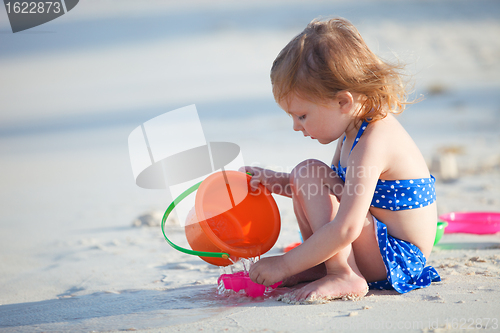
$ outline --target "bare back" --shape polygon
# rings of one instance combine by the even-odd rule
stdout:
[[[352,165],[352,162],[368,151],[377,155],[382,167],[377,170],[378,178],[384,180],[393,180],[426,178],[430,176],[425,160],[413,140],[393,115],[388,115],[386,118],[369,124],[354,149],[350,151],[354,143],[355,137],[346,137],[345,142],[341,137],[333,161],[334,165],[339,159],[341,164],[345,166]],[[437,217],[436,203],[424,207],[410,210],[394,211],[370,206],[370,213],[378,219],[386,224],[390,234],[394,237],[408,241],[419,247],[425,255],[429,256],[432,249],[436,227]]]

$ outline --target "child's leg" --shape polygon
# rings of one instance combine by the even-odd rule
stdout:
[[[293,171],[291,175],[294,209],[304,239],[308,239],[311,235],[323,226],[333,220],[337,212],[339,205],[336,197],[330,191],[339,185],[339,180],[328,166],[320,161],[308,160],[298,165]],[[319,266],[299,274],[295,278],[297,282],[307,280],[316,280],[297,291],[296,299],[301,300],[315,294],[321,297],[334,298],[350,295],[360,297],[365,295],[367,291],[367,283],[356,263],[352,246],[349,245],[325,262],[323,267]],[[363,247],[363,251],[378,251],[378,245],[374,237],[373,225],[363,228],[364,238],[370,237],[369,232],[373,237],[374,242],[368,242],[367,247]],[[385,271],[382,260],[380,257],[381,266],[377,266]]]
[[[283,281],[282,285],[290,287],[303,282],[309,282],[317,280],[325,276],[327,272],[326,273],[326,268],[324,263],[322,263],[305,271],[295,275],[288,278]],[[305,240],[309,238],[312,234],[311,228],[308,223],[303,210],[301,206],[297,200],[297,196],[293,195],[292,198],[295,216],[296,216],[302,237]]]

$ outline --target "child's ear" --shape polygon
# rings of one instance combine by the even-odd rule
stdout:
[[[337,102],[341,112],[350,112],[351,109],[354,103],[354,99],[352,95],[349,91],[341,91],[337,94],[336,98],[336,102]]]

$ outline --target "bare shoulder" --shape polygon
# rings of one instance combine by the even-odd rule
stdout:
[[[386,140],[392,140],[399,139],[403,136],[409,136],[407,132],[396,118],[390,113],[386,118],[370,123],[369,124],[367,130],[366,129],[367,134],[375,136],[379,139]]]
[[[429,177],[429,173],[427,165],[419,149],[411,137],[397,119],[391,114],[383,119],[369,124],[366,130],[366,141],[365,143],[367,151],[375,152],[380,160],[379,164],[384,166],[380,178],[388,180],[395,179],[412,179]]]

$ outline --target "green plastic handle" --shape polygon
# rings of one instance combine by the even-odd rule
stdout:
[[[175,249],[179,251],[187,254],[194,255],[202,257],[211,257],[218,258],[229,259],[230,255],[228,253],[224,253],[196,251],[184,248],[177,245],[170,241],[166,235],[164,226],[167,219],[170,214],[178,203],[180,202],[190,194],[198,189],[202,181],[189,188],[178,196],[169,206],[165,212],[164,217],[163,215],[161,226],[164,237],[168,244],[172,246]]]

